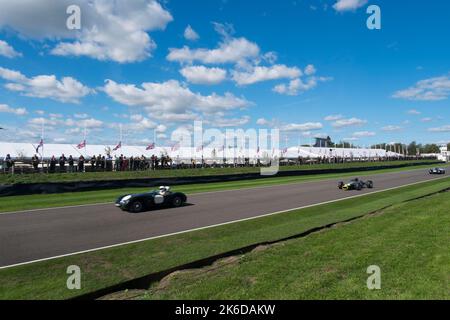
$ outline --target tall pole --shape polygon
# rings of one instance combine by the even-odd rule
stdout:
[[[87,153],[87,141],[86,143],[87,135],[86,122],[85,120],[84,127],[84,149],[85,153],[84,157],[86,157]]]
[[[42,168],[44,172],[44,170],[44,140],[45,124],[45,118],[42,118],[42,123],[41,134],[42,148],[42,152],[41,156]]]

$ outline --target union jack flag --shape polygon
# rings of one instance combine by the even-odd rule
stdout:
[[[43,139],[41,139],[37,147],[36,148],[36,153],[39,153],[39,149],[44,146],[44,142]]]
[[[121,140],[113,149],[113,151],[116,151],[122,147],[121,142]]]
[[[83,142],[79,143],[77,146],[78,149],[82,149],[86,147],[86,140],[83,140]]]
[[[172,146],[171,150],[174,151],[178,150],[180,146],[180,143],[178,142],[176,143]]]
[[[151,150],[155,148],[155,143],[153,143],[149,144],[146,148],[146,150]]]

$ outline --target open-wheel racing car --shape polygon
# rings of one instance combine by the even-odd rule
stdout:
[[[347,183],[342,182],[342,181],[338,183],[338,188],[344,190],[360,190],[364,188],[367,188],[372,189],[373,187],[373,181],[370,180],[364,181],[357,178],[356,178],[352,180],[351,180]]]
[[[445,169],[443,168],[432,168],[434,169],[430,169],[429,172],[431,174],[445,174]]]
[[[169,187],[165,186],[161,186],[158,190],[154,190],[146,193],[125,195],[118,198],[116,201],[115,205],[124,211],[136,213],[142,212],[142,211],[160,207],[179,207],[183,205],[187,200],[187,196],[183,193],[179,192],[172,192]]]

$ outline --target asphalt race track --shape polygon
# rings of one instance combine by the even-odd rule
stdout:
[[[364,178],[374,180],[374,189],[364,189],[360,191],[342,191],[337,188],[338,179],[334,180],[310,182],[248,189],[213,192],[188,196],[188,205],[181,208],[156,210],[138,214],[124,213],[112,204],[94,205],[43,210],[37,211],[0,214],[0,267],[68,254],[178,232],[262,215],[349,197],[427,180],[442,178],[442,176],[429,175],[427,169],[374,175]]]

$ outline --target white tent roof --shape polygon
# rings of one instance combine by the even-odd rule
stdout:
[[[331,157],[362,158],[375,157],[398,156],[398,154],[380,149],[332,148],[300,147],[294,147],[288,148],[287,152],[283,154],[282,150],[261,150],[249,149],[227,148],[224,150],[206,147],[202,150],[192,147],[182,147],[178,148],[166,147],[157,147],[151,150],[146,150],[146,146],[123,146],[116,151],[113,151],[114,145],[87,145],[86,148],[78,149],[76,145],[64,144],[45,144],[44,147],[39,149],[39,155],[49,159],[52,156],[58,157],[62,154],[68,157],[70,155],[77,157],[81,155],[89,158],[94,155],[102,155],[111,154],[113,157],[123,155],[127,157],[143,155],[147,157],[154,155],[168,155],[173,159],[202,159],[217,159],[249,158],[253,159],[277,156],[277,157],[294,158],[300,157],[305,158]],[[14,158],[30,158],[36,154],[36,144],[26,143],[20,143],[0,142],[0,157],[2,158],[9,154]]]

